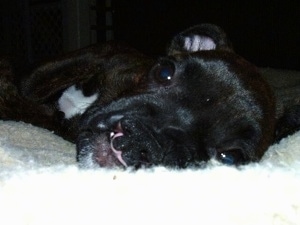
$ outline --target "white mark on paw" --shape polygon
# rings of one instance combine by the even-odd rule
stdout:
[[[64,91],[62,95],[59,99],[58,101],[59,109],[60,111],[64,112],[66,120],[67,119],[69,119],[78,114],[80,114],[84,113],[87,108],[98,98],[98,94],[97,93],[93,95],[88,97],[84,96],[81,90],[77,90],[75,86],[73,85]]]
[[[205,50],[212,50],[216,48],[216,45],[214,41],[210,38],[205,36],[195,35],[194,36],[188,37],[185,38],[184,43],[184,47],[187,51],[194,52]]]

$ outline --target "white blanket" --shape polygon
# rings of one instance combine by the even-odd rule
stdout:
[[[283,140],[270,148],[260,163],[251,164],[240,168],[222,166],[215,162],[210,162],[206,169],[170,170],[163,168],[157,168],[146,170],[134,171],[108,170],[102,169],[91,171],[81,171],[77,169],[75,159],[75,146],[54,135],[50,132],[24,123],[0,121],[0,225],[13,224],[36,224],[40,225],[79,224],[91,225],[96,224],[192,224],[234,224],[239,225],[300,224],[300,132]]]

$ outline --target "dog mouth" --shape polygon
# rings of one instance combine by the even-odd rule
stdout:
[[[122,151],[116,148],[114,144],[115,140],[124,136],[124,133],[121,124],[122,123],[118,123],[117,127],[107,135],[101,134],[97,139],[96,145],[94,149],[94,159],[99,166],[102,167],[110,168],[117,167],[128,167],[127,163],[124,160],[122,156]]]
[[[112,151],[115,155],[115,156],[124,167],[127,167],[127,165],[125,161],[123,160],[122,155],[122,151],[118,150],[115,148],[113,143],[115,139],[120,137],[124,136],[124,133],[122,132],[111,132],[110,135],[110,147]]]
[[[104,168],[113,169],[117,168],[126,169],[130,169],[149,168],[153,166],[160,165],[170,167],[183,168],[187,166],[190,161],[194,158],[196,154],[193,149],[189,144],[187,148],[182,144],[186,139],[186,135],[177,129],[171,128],[165,129],[159,133],[161,136],[156,135],[145,123],[129,120],[122,120],[110,125],[110,129],[105,129],[99,130],[95,129],[91,129],[82,130],[77,143],[77,157],[79,164],[82,168]],[[180,145],[180,149],[176,147],[177,142],[172,140],[176,140]],[[162,139],[167,139],[167,141],[163,143]]]

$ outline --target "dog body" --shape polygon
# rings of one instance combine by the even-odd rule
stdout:
[[[168,47],[167,56],[154,60],[145,56],[130,48],[110,43],[96,47],[92,46],[39,66],[28,75],[19,85],[19,101],[29,102],[40,116],[38,120],[27,118],[10,118],[0,110],[0,116],[4,119],[12,119],[23,120],[54,131],[68,140],[76,142],[78,163],[83,167],[135,167],[159,165],[181,168],[200,165],[205,161],[214,158],[224,163],[237,165],[259,160],[275,137],[276,113],[274,96],[269,86],[261,77],[256,67],[235,53],[223,31],[214,25],[203,24],[189,29],[175,36]],[[3,105],[8,104],[3,100]]]

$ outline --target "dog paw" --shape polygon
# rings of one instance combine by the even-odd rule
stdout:
[[[211,38],[206,36],[195,35],[193,36],[185,37],[184,40],[184,47],[186,51],[193,52],[201,51],[206,50],[212,50],[216,48],[216,44]]]

